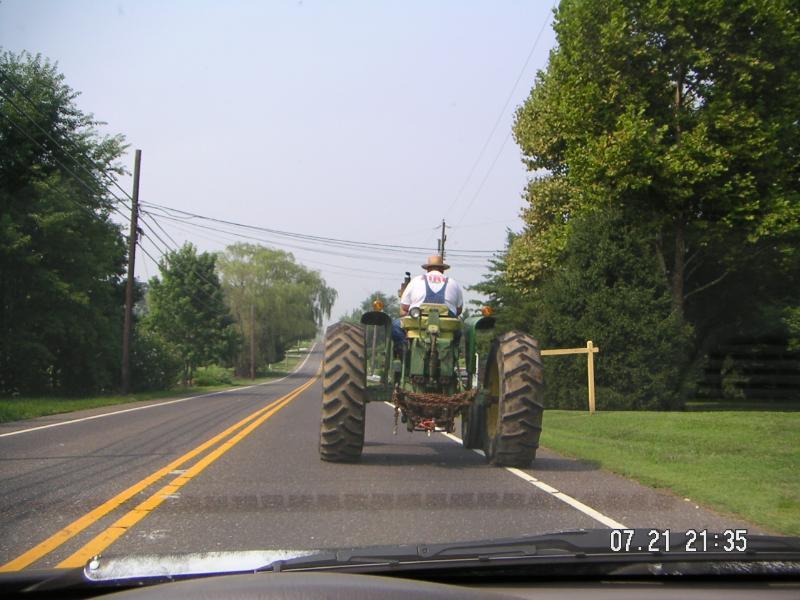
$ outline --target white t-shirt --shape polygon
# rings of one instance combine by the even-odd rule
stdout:
[[[401,296],[401,304],[407,305],[411,308],[419,306],[425,302],[426,292],[425,280],[427,279],[428,285],[434,293],[439,292],[447,281],[447,286],[445,290],[445,303],[453,314],[457,314],[458,308],[463,306],[463,294],[460,285],[453,279],[448,277],[442,273],[432,270],[426,274],[417,276],[411,280]]]

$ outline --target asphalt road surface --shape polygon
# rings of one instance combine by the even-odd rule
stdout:
[[[321,361],[321,345],[315,346],[305,363],[289,377],[267,384],[188,399],[130,404],[0,425],[0,570],[77,566],[97,554],[129,554],[269,549],[300,549],[395,543],[436,543],[602,527],[650,527],[682,532],[689,528],[758,530],[747,524],[700,507],[692,501],[640,485],[580,461],[566,459],[542,447],[532,468],[525,470],[490,467],[478,453],[463,448],[454,435],[393,432],[393,409],[382,402],[368,405],[366,442],[362,459],[357,465],[320,462],[317,450],[321,391],[317,375]]]

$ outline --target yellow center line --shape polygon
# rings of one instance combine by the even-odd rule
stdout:
[[[176,492],[246,437],[263,423],[315,383],[316,377],[280,400],[278,404],[273,404],[269,410],[205,456],[182,474],[175,478],[127,513],[73,554],[58,564],[56,568],[65,568],[80,567],[93,557],[99,554],[123,535],[127,530],[146,517],[171,495]]]
[[[173,471],[255,419],[277,405],[296,392],[307,387],[317,379],[315,377],[289,394],[276,400],[265,407],[258,410],[192,450],[118,494],[60,530],[21,555],[0,567],[0,572],[9,572],[21,570],[39,560],[75,536],[88,527]]]

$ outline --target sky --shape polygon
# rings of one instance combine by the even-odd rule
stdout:
[[[339,292],[332,320],[351,310],[376,289],[395,294],[406,270],[416,274],[429,253],[434,255],[443,218],[448,224],[446,250],[502,250],[508,229],[519,231],[527,173],[511,133],[515,110],[524,102],[554,43],[550,0],[358,2],[305,0],[258,2],[47,0],[0,0],[0,45],[3,50],[36,52],[57,63],[68,85],[81,93],[76,105],[105,123],[103,133],[123,135],[130,146],[121,162],[132,172],[134,149],[142,149],[140,201],[258,227],[323,237],[415,248],[391,258],[369,251],[336,252],[321,245],[286,246],[286,239],[251,231],[263,244],[291,251],[297,261],[318,272]],[[168,234],[160,241],[146,230],[142,245],[155,260],[169,244],[190,241],[203,251],[219,251],[234,241],[251,241],[226,233],[198,228],[196,220],[181,223],[153,216]],[[452,258],[449,274],[465,287],[480,282],[487,273],[485,260]],[[139,253],[135,275],[143,280],[159,273],[156,263]],[[129,175],[119,180],[125,190],[133,188]],[[467,301],[481,298],[466,290]]]

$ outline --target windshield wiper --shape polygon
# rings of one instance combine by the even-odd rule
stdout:
[[[285,571],[311,571],[384,572],[388,570],[405,570],[445,568],[547,565],[549,570],[555,565],[611,565],[612,569],[633,564],[696,563],[790,563],[795,574],[800,573],[800,538],[754,535],[746,537],[744,549],[740,543],[737,550],[733,536],[729,545],[727,533],[703,531],[704,544],[698,544],[696,531],[691,530],[665,538],[663,531],[652,529],[633,529],[619,530],[597,529],[571,531],[542,535],[482,541],[436,544],[396,545],[333,549],[294,559],[275,561],[259,570],[278,572]]]

